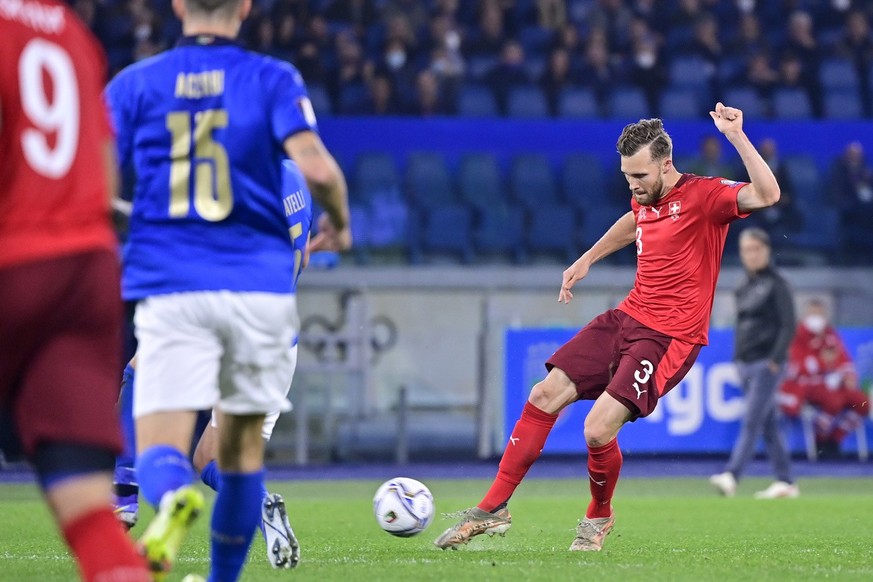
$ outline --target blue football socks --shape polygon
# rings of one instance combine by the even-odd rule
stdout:
[[[136,452],[135,425],[132,412],[135,370],[128,364],[123,373],[119,396],[118,407],[119,418],[121,426],[123,439],[123,451],[116,459],[114,482],[116,486],[116,493],[121,497],[136,495],[138,482],[134,468]]]
[[[264,470],[253,473],[220,473],[220,487],[214,503],[211,525],[211,569],[209,582],[229,582],[236,581],[246,560],[253,535],[261,520],[261,509],[263,498],[259,495],[264,488]]]
[[[135,468],[139,479],[140,490],[145,499],[155,507],[158,507],[161,499],[166,492],[175,490],[183,486],[191,484],[194,478],[194,471],[187,457],[180,451],[169,445],[156,445],[143,452],[137,459]]]

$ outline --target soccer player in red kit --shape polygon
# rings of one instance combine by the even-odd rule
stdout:
[[[660,119],[642,120],[625,127],[617,143],[622,170],[632,195],[631,211],[620,218],[605,235],[564,272],[558,301],[569,303],[574,285],[586,276],[592,263],[632,243],[636,246],[638,266],[634,287],[619,307],[599,315],[546,361],[547,377],[534,386],[504,452],[495,481],[481,502],[434,542],[439,548],[454,548],[483,533],[504,533],[512,524],[507,502],[541,451],[561,409],[580,399],[596,400],[583,425],[588,451],[588,471],[591,499],[569,550],[598,552],[616,520],[611,503],[623,460],[616,437],[623,424],[651,414],[661,397],[674,387],[692,366],[701,347],[707,343],[708,326],[725,239],[730,222],[754,210],[768,207],[779,201],[780,191],[775,177],[742,130],[742,111],[718,103],[710,114],[717,128],[738,151],[750,178],[750,183],[680,173],[672,163],[672,143]]]
[[[34,466],[43,492],[65,539],[76,558],[82,578],[87,581],[126,582],[151,580],[146,565],[112,512],[111,479],[115,455],[120,449],[120,432],[114,408],[120,364],[121,311],[118,261],[109,210],[110,198],[117,184],[113,142],[102,95],[106,62],[97,43],[71,10],[55,0],[4,0],[0,2],[0,198],[0,409],[12,418],[25,453]]]

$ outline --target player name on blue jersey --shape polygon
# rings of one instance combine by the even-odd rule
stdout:
[[[179,73],[176,78],[175,89],[175,98],[197,99],[209,96],[214,96],[221,95],[224,91],[224,87],[225,71],[221,69],[208,71],[192,73]]]
[[[117,135],[121,165],[133,165],[136,177],[129,237],[124,253],[123,296],[129,300],[170,293],[223,290],[245,292],[293,293],[301,265],[312,216],[305,181],[295,165],[286,163],[285,141],[297,132],[317,130],[302,77],[292,64],[246,50],[229,39],[205,35],[183,38],[177,47],[123,69],[109,84],[106,93]]]

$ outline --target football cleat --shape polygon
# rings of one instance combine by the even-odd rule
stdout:
[[[129,496],[120,497],[116,496],[114,499],[114,513],[118,519],[125,527],[128,531],[134,527],[138,519],[138,495],[131,495]]]
[[[754,499],[798,498],[800,494],[797,484],[792,484],[782,481],[775,481],[765,489],[754,494]]]
[[[267,548],[267,558],[273,568],[291,569],[297,566],[300,556],[299,543],[290,525],[284,501],[280,494],[268,494],[262,505],[262,530]]]
[[[173,491],[167,492],[162,498],[159,509],[140,539],[138,545],[141,553],[145,558],[156,582],[161,582],[166,579],[183,541],[193,523],[202,511],[204,506],[204,500],[202,494],[192,486],[185,486]]]
[[[709,481],[717,491],[726,497],[732,497],[736,494],[737,483],[733,474],[729,472],[722,472],[724,473],[715,474],[710,477]]]
[[[442,549],[450,548],[455,549],[460,545],[468,543],[471,538],[483,534],[492,535],[497,534],[504,536],[506,531],[511,527],[511,516],[507,508],[503,507],[492,514],[477,507],[461,511],[457,516],[463,516],[462,520],[445,531],[433,544]]]
[[[571,551],[601,551],[605,537],[612,531],[615,521],[614,511],[609,517],[603,518],[590,518],[586,517],[581,520],[577,526],[576,531],[576,536],[569,549]]]

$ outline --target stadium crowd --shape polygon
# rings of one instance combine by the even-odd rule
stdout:
[[[872,114],[869,76],[873,53],[870,29],[870,4],[849,0],[476,0],[258,0],[241,34],[248,47],[293,62],[305,77],[322,115],[414,115],[490,114],[492,96],[498,114],[604,116],[620,113],[614,107],[642,96],[650,114],[697,116],[710,106],[711,96],[733,90],[734,102],[750,115],[781,117],[868,117]],[[70,0],[105,45],[113,71],[173,45],[181,32],[167,2],[155,0]],[[515,107],[509,98],[516,88],[525,98]]]

